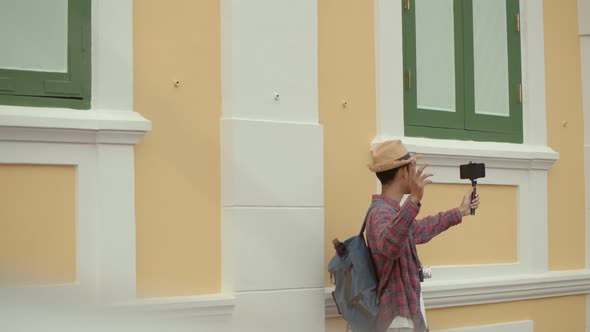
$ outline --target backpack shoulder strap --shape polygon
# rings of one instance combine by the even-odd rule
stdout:
[[[359,236],[363,236],[364,233],[366,228],[366,224],[370,213],[373,208],[373,207],[378,206],[383,204],[383,202],[378,201],[380,200],[375,200],[377,201],[372,202],[370,206],[367,211],[365,218],[360,231]]]

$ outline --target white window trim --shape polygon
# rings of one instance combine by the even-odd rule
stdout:
[[[68,165],[76,168],[76,280],[68,284],[0,289],[0,296],[13,293],[21,295],[48,296],[55,299],[75,298],[95,302],[109,303],[134,300],[136,295],[135,192],[134,146],[151,128],[151,123],[133,110],[133,0],[92,0],[92,108],[88,110],[38,107],[40,108],[0,105],[0,164],[59,165]]]
[[[0,105],[0,140],[11,141],[26,141],[49,142],[135,144],[151,129],[151,122],[133,111],[133,10],[132,0],[92,0],[92,89],[90,110],[80,110],[60,108],[30,107]]]
[[[458,166],[471,160],[486,162],[489,176],[479,183],[514,185],[519,186],[518,245],[518,262],[512,264],[441,267],[445,279],[479,277],[492,274],[542,273],[548,270],[547,209],[531,209],[526,207],[547,206],[547,172],[560,155],[546,145],[545,65],[544,56],[543,3],[538,1],[520,1],[523,84],[523,122],[524,144],[429,139],[404,136],[404,120],[403,56],[402,7],[398,1],[388,0],[375,0],[375,30],[378,134],[373,144],[390,139],[401,138],[411,151],[423,154],[437,176],[433,181],[441,183],[462,183],[458,175]]]
[[[389,0],[375,0],[375,38],[377,107],[377,127],[378,133],[375,143],[393,138],[404,138],[404,112],[403,61],[403,53],[402,8],[399,1]],[[502,158],[504,152],[522,151],[522,147],[532,152],[536,151],[539,146],[546,148],[546,115],[544,46],[543,9],[542,2],[534,1],[520,1],[521,23],[521,40],[522,48],[521,52],[523,88],[523,126],[524,144],[508,144],[503,146],[497,156]],[[481,150],[479,142],[461,141],[452,141],[445,144],[464,149]],[[445,140],[415,139],[416,147],[430,147],[434,141],[447,141]],[[558,155],[554,154],[552,158],[557,161]]]

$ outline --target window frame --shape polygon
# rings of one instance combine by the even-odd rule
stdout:
[[[45,72],[26,70],[0,69],[0,105],[47,107],[62,107],[76,109],[90,109],[91,103],[91,0],[68,0],[68,38],[67,60],[68,68],[66,73],[52,72]]]
[[[559,159],[559,154],[547,145],[547,117],[545,51],[544,38],[545,27],[543,2],[520,0],[523,107],[523,144],[517,144],[417,137],[410,137],[404,122],[404,99],[402,39],[402,20],[403,8],[397,0],[374,0],[375,8],[374,30],[375,34],[376,100],[376,134],[372,141],[372,148],[387,140],[402,139],[410,152],[422,154],[436,175],[435,182],[441,182],[442,177],[457,181],[457,165],[475,161],[485,162],[489,170],[488,184],[506,180],[505,172],[527,187],[532,183],[535,187],[519,188],[526,200],[519,200],[519,240],[519,248],[525,248],[515,264],[494,264],[442,267],[436,271],[438,277],[452,279],[455,286],[463,283],[468,286],[476,279],[490,276],[504,280],[526,275],[543,276],[548,270],[548,258],[547,241],[531,241],[535,248],[527,247],[523,241],[547,238],[547,209],[534,209],[534,215],[526,215],[531,211],[530,206],[535,206],[547,201],[547,175],[555,161]],[[534,232],[520,232],[521,226],[527,227],[534,225]],[[447,288],[451,294],[463,286]],[[442,287],[447,286],[443,280]],[[431,290],[439,293],[437,289]]]
[[[519,6],[518,0],[506,0],[507,36],[509,83],[509,101],[510,113],[508,117],[480,114],[475,113],[474,86],[474,78],[473,12],[472,1],[453,0],[454,13],[456,104],[456,112],[448,113],[418,108],[416,83],[418,78],[411,74],[417,72],[416,61],[416,51],[415,6],[412,0],[409,9],[405,7],[406,2],[402,0],[402,39],[404,80],[404,119],[405,135],[412,136],[433,138],[518,143],[523,143],[523,113],[522,96],[517,96],[522,90],[521,39],[520,32],[515,29]]]

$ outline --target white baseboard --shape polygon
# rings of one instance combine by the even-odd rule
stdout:
[[[134,301],[114,306],[135,313],[145,313],[151,315],[155,315],[162,318],[191,318],[213,316],[228,316],[232,315],[235,305],[235,297],[230,295],[220,294],[215,294],[211,295],[189,296],[174,297],[152,298],[138,299]]]
[[[519,322],[513,322],[498,324],[482,326],[464,327],[464,328],[441,330],[434,330],[431,332],[534,332],[534,321],[521,321]]]

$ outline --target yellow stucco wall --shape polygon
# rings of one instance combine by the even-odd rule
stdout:
[[[318,30],[319,64],[319,101],[320,121],[324,126],[324,160],[325,208],[325,252],[326,264],[333,254],[331,242],[334,237],[344,238],[358,232],[363,219],[365,210],[370,202],[370,195],[374,192],[376,184],[374,177],[365,166],[368,162],[368,147],[376,132],[375,103],[374,43],[373,36],[373,1],[341,0],[319,0],[318,5],[319,25]],[[342,107],[342,100],[348,101],[347,108]],[[330,283],[326,273],[326,284]]]
[[[0,200],[3,204],[0,210],[0,285],[40,285],[70,283],[76,281],[76,167],[63,166],[0,165]]]
[[[517,197],[518,191],[517,187],[511,186],[479,185],[478,189],[481,199],[485,202],[477,212],[475,216],[470,216],[463,219],[463,223],[450,229],[432,240],[428,244],[417,246],[422,264],[433,266],[440,265],[459,265],[505,263],[513,263],[517,261]],[[418,218],[437,213],[459,205],[465,193],[469,191],[471,185],[432,184],[428,187],[423,202],[423,207]]]
[[[135,110],[153,122],[153,129],[136,148],[137,291],[140,296],[174,296],[220,292],[221,277],[220,190],[220,155],[219,122],[221,109],[220,56],[220,24],[219,1],[172,0],[165,3],[154,0],[135,0],[134,7],[135,90],[134,94]],[[174,80],[180,80],[180,87],[174,88]]]
[[[573,296],[571,297],[564,297],[484,305],[427,310],[428,323],[431,331],[473,326],[491,325],[499,323],[529,320],[534,320],[534,332],[555,332],[559,331],[576,332],[585,332],[585,296]],[[346,323],[340,319],[327,319],[326,324],[326,332],[337,332],[346,330]]]
[[[549,172],[548,183],[549,245],[549,265],[551,270],[579,269],[584,267],[585,262],[584,247],[585,249],[584,179],[583,122],[580,50],[578,32],[577,0],[544,0],[545,47],[548,145],[560,153],[560,159]]]

